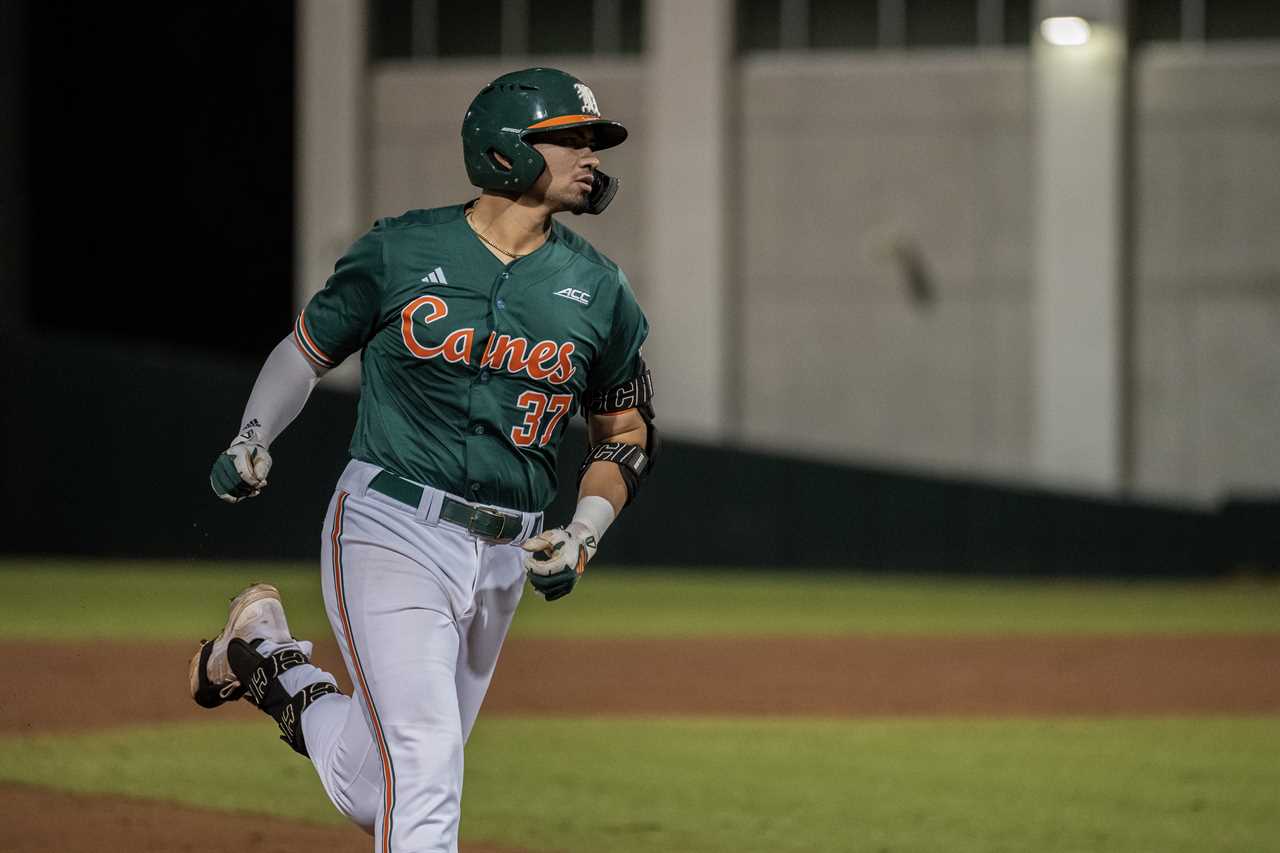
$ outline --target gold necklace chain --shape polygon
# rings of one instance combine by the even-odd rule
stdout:
[[[469,225],[478,238],[490,247],[503,254],[514,259],[519,259],[525,257],[537,249],[521,254],[517,254],[502,248],[490,240],[476,227],[472,218],[473,209],[469,209],[464,213]]]

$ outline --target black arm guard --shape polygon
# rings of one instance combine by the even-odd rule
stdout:
[[[634,408],[649,410],[646,421],[651,420],[653,415],[651,404],[654,394],[651,372],[645,366],[643,360],[639,360],[640,372],[634,379],[615,387],[588,393],[583,406],[584,416],[614,413]]]
[[[645,449],[637,445],[615,442],[605,442],[594,445],[587,454],[580,468],[578,478],[579,486],[588,469],[596,461],[607,461],[617,463],[627,490],[627,505],[633,500],[651,467],[651,458]]]
[[[633,379],[619,386],[588,394],[583,407],[585,416],[589,418],[591,414],[608,414],[633,409],[638,410],[646,424],[646,447],[618,442],[602,442],[591,447],[579,470],[578,479],[579,486],[588,468],[596,461],[609,461],[617,463],[627,489],[627,505],[634,499],[644,481],[652,470],[660,451],[660,442],[654,420],[652,374],[640,361],[641,372]]]

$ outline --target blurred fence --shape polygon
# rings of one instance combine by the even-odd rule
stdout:
[[[611,530],[602,560],[610,564],[800,568],[833,567],[861,570],[1056,576],[1212,576],[1244,568],[1280,569],[1280,503],[1240,503],[1212,512],[1132,502],[1093,500],[989,483],[917,475],[670,441],[645,492]],[[276,442],[271,490],[263,497],[232,507],[215,500],[207,484],[209,464],[231,437],[257,365],[215,362],[195,355],[44,338],[5,341],[0,350],[4,362],[3,477],[0,512],[5,530],[1,551],[9,553],[160,557],[181,560],[252,558],[315,560],[319,553],[321,520],[341,468],[356,409],[349,394],[317,390],[302,417]],[[561,494],[549,512],[549,523],[563,522],[570,513],[583,433],[576,429],[567,436],[560,466]]]

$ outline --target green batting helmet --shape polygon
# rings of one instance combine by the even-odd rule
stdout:
[[[462,132],[464,158],[470,183],[480,188],[522,193],[532,186],[545,167],[544,159],[525,138],[544,131],[586,126],[593,127],[593,151],[615,147],[626,139],[627,131],[620,123],[602,118],[593,93],[581,80],[559,70],[547,68],[531,68],[502,75],[484,88],[473,100],[464,118]],[[508,170],[494,158],[495,152],[504,156],[512,165]]]

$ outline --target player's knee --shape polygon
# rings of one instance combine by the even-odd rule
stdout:
[[[463,748],[463,741],[461,723],[456,713],[428,721],[398,724],[386,727],[386,735],[389,742],[398,744],[391,761],[435,766],[460,764]]]
[[[381,800],[380,791],[371,791],[365,790],[358,792],[345,792],[341,802],[335,801],[335,805],[351,822],[370,835],[374,835],[378,814],[379,804]]]

